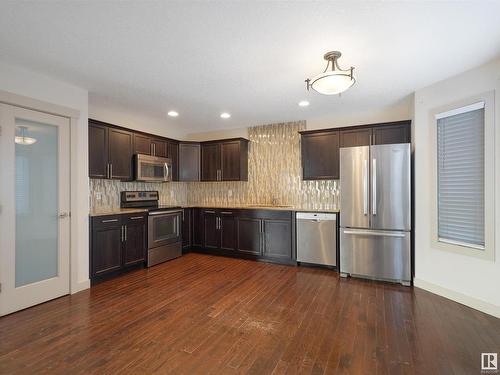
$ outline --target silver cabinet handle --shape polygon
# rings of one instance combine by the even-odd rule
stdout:
[[[105,220],[100,221],[103,223],[105,223],[118,222],[118,219],[109,219]]]
[[[215,212],[216,211],[209,210],[205,210],[205,213],[214,214]]]
[[[372,213],[373,215],[377,215],[377,164],[377,160],[374,158],[372,161]]]
[[[231,215],[234,213],[232,212],[226,211],[222,211],[221,214],[226,215]]]
[[[145,218],[142,216],[137,216],[135,217],[130,217],[130,220],[137,220]]]
[[[124,240],[127,241],[127,227],[125,224],[124,229]]]
[[[110,176],[109,170],[110,165],[111,164],[107,163],[106,170],[106,178],[108,178],[109,180]]]
[[[164,170],[165,174],[164,181],[168,181],[169,179],[169,172],[168,163],[165,162],[164,165]]]
[[[113,166],[111,162],[110,164],[110,179],[114,178],[113,177],[113,167],[112,169]]]
[[[390,232],[374,231],[360,231],[348,230],[344,230],[343,232],[344,234],[355,235],[361,235],[378,236],[405,238],[405,233]]]
[[[121,229],[121,242],[124,242],[124,227],[122,224]]]
[[[363,211],[364,215],[368,215],[368,164],[368,160],[364,160],[363,163]]]

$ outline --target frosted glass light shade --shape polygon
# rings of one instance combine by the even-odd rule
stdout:
[[[317,76],[311,80],[311,87],[316,91],[322,94],[327,95],[333,95],[341,93],[345,91],[351,87],[356,81],[353,75],[351,78],[350,72],[334,71],[328,71]]]

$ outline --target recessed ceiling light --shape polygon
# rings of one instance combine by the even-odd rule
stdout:
[[[168,114],[168,116],[172,117],[176,117],[180,114],[178,112],[171,110],[173,111],[169,111]]]
[[[221,113],[220,117],[224,119],[227,119],[231,117],[232,116],[228,113],[226,112],[222,112],[224,113]]]
[[[303,100],[301,101],[297,104],[301,107],[305,107],[309,106],[310,102],[309,104],[309,101]]]

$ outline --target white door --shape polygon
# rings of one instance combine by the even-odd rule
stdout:
[[[69,119],[0,103],[0,278],[1,287],[0,296],[0,316],[32,306],[69,293],[70,205],[70,126]]]

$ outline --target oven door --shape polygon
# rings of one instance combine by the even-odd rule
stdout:
[[[181,219],[182,213],[179,209],[174,211],[157,211],[149,213],[148,222],[148,247],[149,249],[174,243],[181,241]]]
[[[171,172],[172,168],[171,164],[171,160],[167,158],[157,157],[141,154],[135,154],[135,178],[137,181],[156,182],[164,182],[171,181]]]

